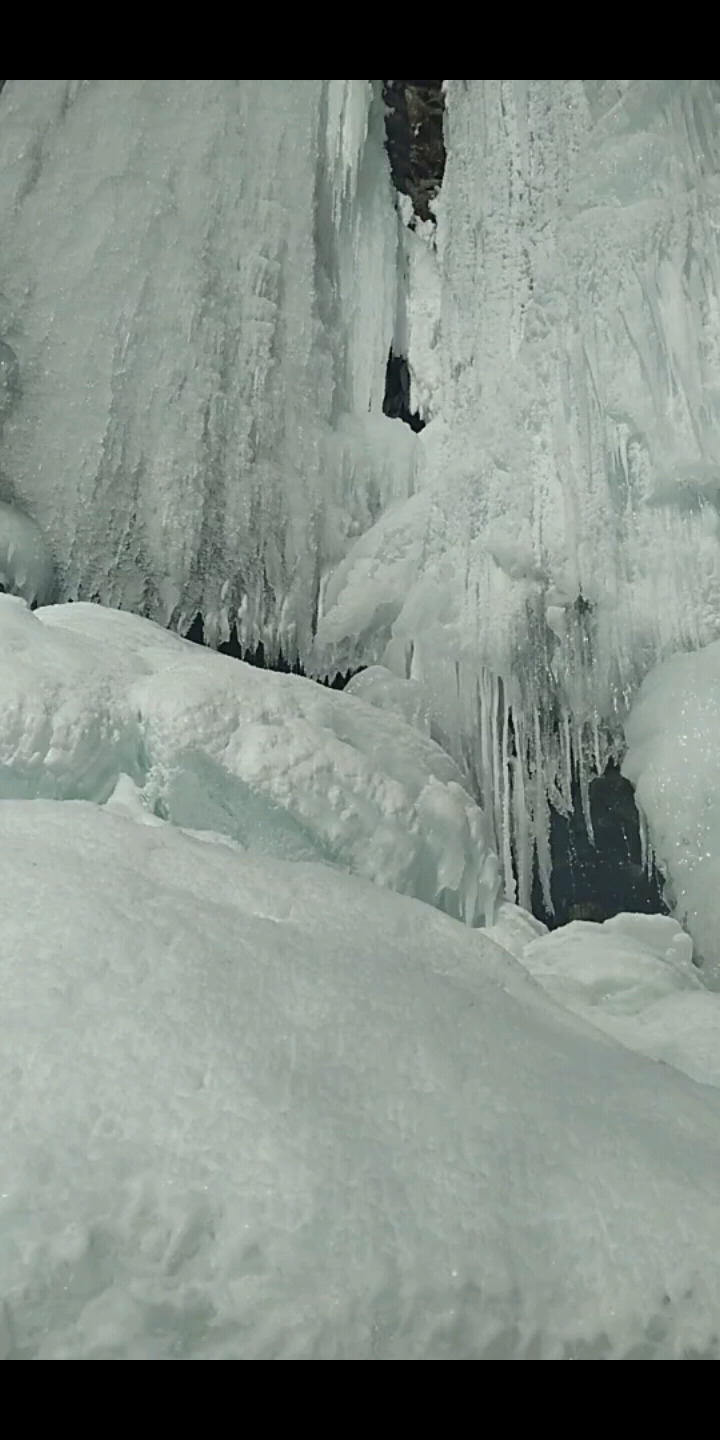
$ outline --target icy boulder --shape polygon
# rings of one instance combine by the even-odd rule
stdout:
[[[140,618],[84,604],[50,607],[31,614],[20,602],[5,597],[0,608],[0,796],[76,799],[143,805],[148,811],[184,827],[221,833],[252,850],[289,859],[318,859],[426,901],[473,925],[491,916],[499,887],[498,867],[483,813],[464,790],[460,772],[440,748],[397,714],[297,677],[263,672],[191,644]],[[136,801],[116,790],[122,774],[136,787]]]
[[[31,604],[44,603],[49,599],[53,580],[53,567],[45,542],[39,528],[31,518],[13,507],[0,502],[0,585],[10,593],[21,596]]]
[[[345,693],[360,698],[364,702],[398,715],[426,735],[430,735],[429,701],[422,686],[413,680],[402,679],[396,676],[386,667],[377,665],[369,667],[353,677],[345,688]]]
[[[689,927],[710,982],[720,988],[720,752],[720,641],[695,652],[677,655],[655,669],[645,680],[626,727],[629,748],[622,770],[635,786],[638,805],[646,816],[655,853],[668,874],[678,917]]]

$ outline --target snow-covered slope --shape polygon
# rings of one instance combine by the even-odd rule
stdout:
[[[461,924],[435,907],[494,897],[498,866],[482,841],[482,817],[461,790],[452,764],[425,734],[415,689],[376,671],[363,687],[371,703],[206,653],[131,615],[80,605],[29,611],[18,598],[0,597],[0,872],[3,888],[0,965],[0,1352],[7,1357],[467,1357],[720,1355],[720,1252],[716,1197],[720,1117],[718,996],[707,992],[689,962],[690,941],[669,918],[640,916],[543,935],[543,926],[504,902],[490,931]],[[436,906],[391,891],[409,887]]]
[[[0,851],[3,857],[3,942],[0,957],[0,1157],[0,1340],[5,1357],[491,1357],[719,1354],[720,1276],[717,1188],[720,1093],[624,1050],[547,999],[505,950],[427,906],[315,865],[271,861],[161,825],[142,825],[85,802],[0,802]]]

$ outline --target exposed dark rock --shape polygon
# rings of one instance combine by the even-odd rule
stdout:
[[[397,190],[411,198],[415,214],[422,220],[434,219],[432,206],[442,183],[446,157],[443,130],[444,99],[441,80],[384,80],[383,95],[386,106],[386,141],[393,181]]]

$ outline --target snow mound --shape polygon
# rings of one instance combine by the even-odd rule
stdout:
[[[424,900],[473,925],[491,918],[499,887],[498,867],[483,814],[463,788],[461,772],[435,744],[397,715],[300,678],[263,672],[188,643],[147,620],[85,604],[50,607],[31,614],[19,601],[0,596],[0,797],[109,800],[123,774],[138,788],[145,809],[180,826],[222,833],[252,850],[289,859],[318,859]]]
[[[540,923],[507,903],[500,905],[495,924],[486,933],[518,958],[546,993],[566,1010],[575,1013],[635,1052],[670,1065],[703,1084],[720,1087],[720,995],[708,990],[692,959],[692,941],[675,920],[661,915],[619,914],[601,925],[577,921],[545,934]]]
[[[319,866],[271,861],[189,837],[174,826],[141,824],[85,802],[0,802],[0,846],[4,857],[3,944],[0,956],[0,1154],[0,1349],[5,1358],[455,1358],[720,1356],[717,1182],[720,1095],[629,1053],[550,1002],[506,951],[434,910]]]

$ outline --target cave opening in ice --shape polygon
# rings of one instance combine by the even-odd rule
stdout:
[[[411,377],[406,357],[395,354],[391,347],[388,355],[383,413],[388,417],[402,420],[413,432],[418,433],[424,428],[425,422],[417,410],[413,410],[411,404]]]
[[[532,912],[552,929],[574,920],[602,922],[619,913],[670,913],[663,896],[664,882],[649,848],[630,782],[623,777],[617,764],[611,760],[602,775],[593,777],[589,786],[590,827],[583,807],[578,780],[573,781],[570,809],[566,812],[550,807],[550,897],[552,908],[548,905],[536,864],[533,877]]]

